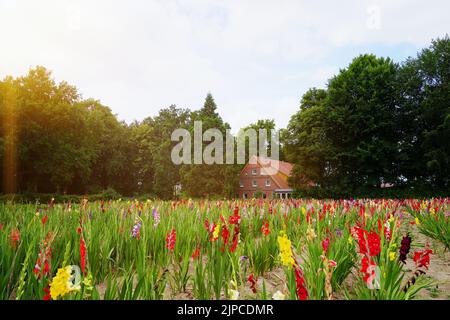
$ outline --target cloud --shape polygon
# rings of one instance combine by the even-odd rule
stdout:
[[[450,10],[448,1],[389,0],[357,1],[297,1],[293,0],[265,1],[244,0],[236,1],[190,0],[116,1],[0,0],[0,26],[2,42],[0,76],[24,74],[30,66],[43,65],[52,70],[57,80],[65,80],[77,86],[84,97],[93,97],[110,106],[119,118],[129,121],[156,114],[160,108],[173,104],[194,109],[200,108],[207,92],[212,92],[219,106],[219,112],[234,130],[260,118],[274,118],[280,128],[285,126],[291,114],[297,110],[301,95],[311,86],[325,86],[327,79],[351,61],[344,51],[358,52],[359,48],[372,48],[377,52],[403,52],[406,46],[418,49],[428,45],[431,39],[444,35],[450,28],[450,22],[446,15]]]

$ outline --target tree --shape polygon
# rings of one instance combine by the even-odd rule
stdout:
[[[443,190],[448,189],[450,181],[450,59],[450,39],[447,34],[443,39],[434,40],[429,48],[422,50],[416,58],[409,58],[400,68],[397,81],[399,94],[399,119],[398,124],[401,131],[399,169],[406,183],[419,185],[424,184]]]
[[[18,134],[17,125],[17,117],[16,108],[17,92],[15,82],[11,77],[7,77],[4,81],[0,81],[0,174],[2,186],[0,190],[4,190],[7,193],[13,193],[17,191],[17,139]]]
[[[26,189],[32,191],[66,191],[75,176],[75,171],[88,170],[91,154],[85,144],[83,114],[74,104],[79,101],[79,95],[75,87],[71,86],[64,82],[56,84],[51,77],[51,72],[42,67],[37,67],[30,70],[27,76],[16,79],[10,84],[16,87],[17,97],[12,108],[15,115],[17,128],[16,138],[17,142],[16,149],[18,156],[18,190]]]
[[[397,134],[395,106],[395,92],[394,85],[396,73],[396,65],[388,58],[378,58],[373,55],[361,55],[353,60],[349,67],[330,80],[328,86],[328,95],[325,107],[328,123],[326,129],[326,134],[331,143],[326,165],[328,177],[332,183],[348,190],[355,190],[361,187],[375,187],[387,182],[394,182],[396,178],[393,166],[396,160],[397,152]]]
[[[257,145],[256,155],[263,156],[272,157],[272,135],[276,134],[275,121],[272,119],[262,119],[264,120],[259,120],[254,123],[252,123],[241,130],[240,133],[244,133],[246,130],[251,129],[256,132],[256,147]],[[245,157],[245,162],[247,163],[252,155],[250,153],[249,143],[250,141],[249,137],[238,134],[237,138],[238,142],[241,139],[245,139],[245,148],[246,152]],[[265,132],[265,137],[263,134],[263,141],[260,141],[259,131],[262,130]],[[262,150],[258,147],[263,144],[266,150]],[[281,157],[280,153],[278,156]]]
[[[300,111],[292,117],[285,136],[287,157],[296,164],[292,181],[295,186],[313,182],[326,189],[353,191],[363,187],[373,188],[387,182],[395,182],[397,178],[395,169],[396,157],[398,156],[397,141],[398,130],[396,126],[396,92],[394,86],[397,67],[390,59],[378,58],[373,55],[361,55],[353,60],[349,66],[329,81],[327,91],[319,89],[312,89],[303,96]]]
[[[327,90],[312,88],[303,95],[300,105],[300,110],[292,116],[287,128],[283,133],[282,139],[285,143],[284,146],[286,157],[289,161],[295,164],[290,180],[290,184],[294,187],[300,188],[304,188],[312,181],[318,184],[322,184],[326,183],[326,167],[328,152],[330,149],[330,142],[326,134],[326,127],[328,124],[325,103],[327,96]]]
[[[126,126],[118,121],[108,108],[103,106],[97,101],[90,99],[82,101],[76,88],[64,82],[56,83],[47,69],[39,66],[30,70],[26,76],[14,79],[10,77],[2,82],[0,115],[2,126],[2,144],[7,146],[16,155],[14,172],[17,183],[16,191],[49,192],[68,192],[75,193],[92,191],[96,186],[107,187],[121,182],[120,175],[125,175],[126,159],[121,147],[127,145]]]
[[[183,191],[189,196],[194,197],[211,197],[223,196],[226,194],[224,181],[233,181],[233,179],[226,179],[227,173],[231,175],[229,165],[221,164],[193,164],[183,165],[181,171],[181,179]],[[230,128],[229,124],[225,123],[217,112],[217,107],[212,95],[208,93],[202,109],[192,112],[191,119],[189,126],[189,130],[194,141],[194,124],[197,120],[202,123],[202,128],[203,132],[209,129],[218,129],[222,134],[222,141],[216,141],[225,145],[226,130]],[[202,141],[203,151],[209,143]],[[192,142],[192,148],[194,148],[193,140]],[[225,159],[225,153],[222,158]],[[228,193],[230,191],[228,186]]]
[[[133,169],[128,165],[134,161],[129,158],[125,151],[128,147],[130,136],[126,124],[119,122],[109,107],[103,105],[98,101],[93,99],[89,99],[79,103],[78,107],[86,112],[85,120],[87,128],[87,134],[90,138],[90,149],[93,154],[93,161],[90,167],[88,188],[83,192],[99,192],[108,188],[121,189],[120,183],[125,175],[133,174]]]
[[[149,128],[147,139],[148,139],[148,146],[153,158],[153,192],[159,197],[165,199],[170,199],[174,197],[174,188],[182,179],[180,176],[180,166],[175,165],[171,159],[171,150],[177,144],[171,140],[171,135],[174,130],[179,129],[187,128],[190,117],[190,110],[177,108],[174,104],[168,108],[160,110],[158,116],[153,118],[149,118],[143,121]]]

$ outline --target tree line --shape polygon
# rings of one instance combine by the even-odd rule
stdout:
[[[96,194],[104,192],[107,196],[118,194],[128,196],[143,195],[165,199],[174,198],[175,185],[182,184],[184,195],[192,197],[233,197],[241,165],[174,165],[171,160],[171,151],[177,143],[171,140],[171,134],[176,129],[184,128],[192,132],[194,121],[202,121],[204,130],[215,128],[224,133],[231,127],[217,114],[217,106],[212,95],[208,94],[201,110],[192,111],[172,105],[159,111],[156,116],[128,124],[119,120],[108,107],[93,99],[82,99],[77,89],[65,82],[56,83],[49,70],[39,66],[29,70],[28,74],[19,78],[7,77],[0,83],[0,167],[2,193],[19,193]],[[275,130],[274,120],[263,120],[251,126],[268,126]]]
[[[302,98],[299,111],[293,115],[287,128],[284,132],[285,152],[289,160],[296,164],[290,183],[305,194],[348,195],[390,187],[414,190],[431,190],[448,193],[450,185],[450,41],[447,34],[443,39],[434,40],[430,46],[402,63],[394,63],[390,58],[381,58],[368,54],[358,56],[350,64],[329,80],[326,89],[311,88]],[[315,188],[306,188],[307,182],[315,182]]]
[[[450,133],[450,41],[448,35],[441,39],[434,40],[430,47],[401,63],[367,54],[356,57],[350,64],[329,80],[325,89],[312,88],[303,95],[298,112],[292,115],[288,127],[280,130],[280,156],[294,164],[294,171],[289,183],[303,195],[344,196],[388,186],[445,191],[449,189]],[[203,131],[215,127],[225,134],[230,127],[217,112],[217,106],[211,94],[207,95],[202,108],[194,111],[173,105],[160,110],[156,116],[128,124],[118,119],[107,106],[95,99],[83,99],[76,88],[65,82],[56,83],[49,70],[39,66],[29,70],[27,75],[15,78],[9,76],[0,81],[0,157],[1,193],[49,193],[90,194],[110,190],[128,196],[140,194],[167,199],[174,198],[174,185],[181,184],[184,195],[191,197],[234,197],[242,165],[174,165],[171,160],[171,150],[178,143],[171,140],[171,134],[175,129],[184,128],[192,133],[195,120],[203,122]],[[275,130],[274,120],[257,120],[246,128]]]

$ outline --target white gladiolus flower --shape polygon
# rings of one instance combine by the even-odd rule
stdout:
[[[239,298],[239,291],[232,289],[229,290],[230,299],[233,300],[238,300]]]
[[[279,290],[275,292],[272,297],[274,301],[275,300],[283,300],[285,299],[285,295],[280,291]]]

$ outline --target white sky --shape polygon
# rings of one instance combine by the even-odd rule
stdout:
[[[200,108],[208,91],[212,93],[218,105],[220,115],[232,126],[233,132],[257,119],[274,118],[279,128],[286,126],[291,115],[297,111],[302,94],[311,86],[324,87],[331,76],[348,65],[352,58],[361,53],[371,52],[383,56],[391,56],[397,62],[429,45],[432,38],[441,37],[450,32],[450,1],[391,0],[295,1],[235,0],[131,1],[0,0],[0,79],[7,75],[19,76],[25,74],[30,67],[41,65],[51,70],[57,81],[65,80],[78,87],[84,98],[92,97],[111,107],[121,120],[130,121],[156,115],[159,109],[175,103],[178,107]]]

